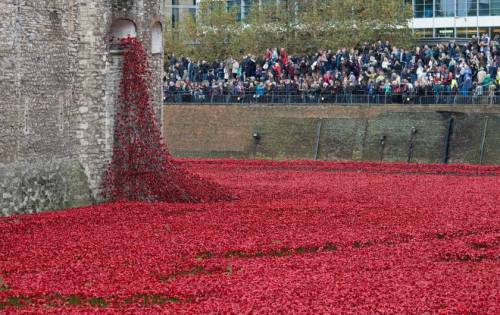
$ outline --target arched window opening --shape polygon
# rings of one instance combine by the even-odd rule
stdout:
[[[126,19],[118,19],[113,22],[111,26],[110,34],[112,43],[113,42],[117,42],[119,39],[124,38],[129,36],[132,37],[136,37],[137,35],[136,27],[133,21]]]
[[[153,25],[152,30],[152,54],[159,54],[163,52],[163,34],[162,25],[159,21]]]

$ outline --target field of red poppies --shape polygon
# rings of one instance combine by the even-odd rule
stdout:
[[[363,314],[388,313],[499,314],[500,274],[500,167],[484,166],[452,166],[380,163],[286,162],[220,160],[180,160],[181,164],[194,173],[213,180],[228,189],[239,200],[215,203],[187,204],[150,203],[115,203],[36,215],[0,218],[0,313],[131,313],[135,314],[156,313],[302,313],[350,313]]]

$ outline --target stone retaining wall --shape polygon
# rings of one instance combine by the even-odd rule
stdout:
[[[445,140],[447,136],[450,119],[453,118],[453,128],[449,138],[448,163],[480,163],[482,138],[484,132],[483,164],[500,164],[500,107],[479,105],[435,106],[430,105],[412,106],[393,105],[379,106],[355,105],[351,106],[333,105],[249,105],[164,105],[164,132],[168,146],[173,154],[180,157],[225,157],[248,158],[293,159],[315,159],[330,160],[387,161],[407,161],[429,163],[442,163],[445,153]],[[255,132],[261,136],[258,144],[251,135]]]

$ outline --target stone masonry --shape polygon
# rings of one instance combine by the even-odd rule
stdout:
[[[154,36],[153,30],[161,30],[162,16],[162,0],[3,0],[0,6],[0,215],[35,212],[87,204],[99,201],[99,188],[101,177],[112,152],[113,124],[121,70],[121,60],[120,51],[113,41],[120,35],[130,34],[141,39],[150,53],[155,85],[152,92],[159,117],[161,117],[161,84],[163,57],[162,51],[151,47],[162,47],[162,36]]]

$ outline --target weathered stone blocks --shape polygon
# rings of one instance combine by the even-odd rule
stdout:
[[[113,145],[112,131],[121,71],[119,57],[111,53],[111,25],[118,19],[129,19],[136,28],[136,34],[150,50],[154,24],[162,21],[161,0],[91,1],[57,0],[23,1],[9,0],[0,2],[0,166],[0,198],[1,214],[56,209],[69,203],[65,198],[79,198],[73,194],[59,195],[51,192],[70,176],[65,167],[56,167],[55,164],[78,163],[85,176],[76,176],[87,186],[93,200],[99,200],[100,181]],[[153,93],[159,113],[161,106],[161,84],[163,55],[150,52],[154,77],[157,82]],[[5,187],[18,187],[11,191]],[[27,169],[22,173],[18,167]],[[15,174],[8,169],[17,169]]]
[[[92,196],[84,169],[78,161],[72,161],[65,159],[54,159],[52,160],[42,160],[19,162],[12,164],[0,165],[0,173],[2,176],[0,179],[0,187],[2,192],[0,200],[0,212],[2,215],[35,213],[45,210],[68,208],[91,204],[95,202]]]

